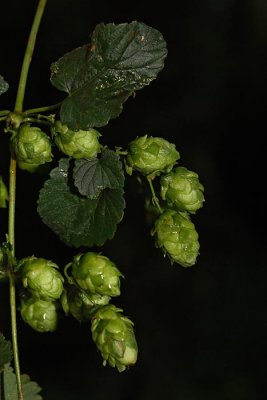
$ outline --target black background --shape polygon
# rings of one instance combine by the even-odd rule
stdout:
[[[266,176],[264,139],[266,130],[266,88],[267,3],[263,0],[192,0],[160,3],[115,1],[50,0],[44,15],[30,72],[24,108],[31,108],[55,103],[63,98],[49,83],[49,65],[68,51],[89,41],[89,36],[97,23],[141,21],[161,31],[168,45],[169,52],[165,68],[154,82],[126,103],[122,115],[101,130],[103,144],[124,146],[135,137],[146,134],[163,137],[175,143],[181,154],[181,164],[198,172],[205,187],[205,206],[193,218],[200,236],[201,250],[197,265],[189,269],[170,264],[154,246],[144,216],[144,198],[133,178],[127,181],[127,207],[124,220],[119,226],[115,238],[104,245],[103,252],[117,263],[126,278],[122,284],[122,295],[115,301],[134,321],[140,351],[138,365],[120,374],[110,367],[102,368],[101,358],[90,338],[90,325],[80,325],[72,319],[62,319],[56,332],[52,334],[37,334],[18,319],[20,353],[22,370],[27,373],[43,387],[43,398],[49,400],[61,399],[158,400],[163,398],[182,400],[266,400],[266,338],[267,330],[266,307],[266,246],[264,217]],[[36,212],[36,201],[45,177],[38,177],[18,171],[16,251],[18,258],[33,254],[52,259],[63,267],[77,251],[64,246],[55,235],[44,226]],[[0,72],[10,84],[10,90],[1,97],[1,109],[12,109],[26,41],[37,1],[17,1],[1,3],[0,35],[1,39]],[[3,284],[0,293],[0,330],[10,338],[7,289]],[[1,173],[7,179],[8,159],[8,145],[6,135],[0,138],[1,153],[0,162]],[[3,209],[0,213],[1,239],[4,239],[6,218]]]

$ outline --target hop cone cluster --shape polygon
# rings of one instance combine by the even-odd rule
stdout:
[[[156,245],[162,249],[164,253],[168,255],[171,261],[179,264],[184,267],[189,267],[195,264],[199,249],[198,234],[194,225],[186,214],[183,214],[173,210],[165,210],[156,221],[154,229],[152,233],[156,238]]]
[[[203,185],[199,181],[198,174],[183,167],[177,167],[167,174],[161,177],[160,184],[161,182],[161,196],[163,200],[167,200],[168,204],[176,208],[181,211],[187,211],[194,214],[197,210],[203,206],[204,197],[203,193],[204,189]]]
[[[156,174],[170,171],[176,162],[180,157],[179,152],[176,150],[175,145],[162,138],[158,137],[148,137],[145,135],[134,140],[128,145],[127,166],[128,166],[127,170],[131,175],[132,170],[136,170],[140,172],[145,175]]]
[[[100,135],[98,131],[94,129],[84,130],[80,130],[74,131],[68,128],[67,125],[63,125],[60,121],[57,121],[52,129],[52,133],[54,137],[54,140],[58,148],[65,154],[72,157],[77,159],[82,158],[94,158],[100,150],[100,145],[98,140]]]
[[[92,327],[91,327],[93,339],[102,355],[104,361],[104,365],[108,362],[110,366],[115,367],[121,372],[125,370],[127,366],[135,364],[138,352],[137,345],[133,329],[133,322],[121,314],[121,310],[112,305],[107,305],[98,310],[92,319]]]
[[[43,258],[29,257],[23,259],[19,262],[19,266],[22,284],[25,289],[21,296],[20,310],[23,320],[27,323],[34,329],[40,332],[54,331],[56,329],[58,317],[57,316],[57,306],[56,301],[60,298],[63,291],[63,277],[57,269],[58,268],[56,264]]]
[[[52,156],[50,139],[41,129],[37,127],[32,127],[29,123],[25,123],[21,125],[17,133],[13,137],[11,143],[14,152],[16,156],[17,161],[20,168],[28,171],[33,172],[41,165],[52,160]]]

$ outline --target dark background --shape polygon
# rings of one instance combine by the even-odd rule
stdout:
[[[126,103],[122,115],[101,130],[103,143],[124,146],[137,135],[161,136],[175,143],[181,154],[181,164],[198,172],[205,187],[205,207],[192,218],[200,235],[201,251],[197,265],[189,269],[170,264],[154,246],[144,216],[144,198],[133,178],[127,181],[127,211],[114,239],[105,244],[102,252],[116,262],[126,278],[122,284],[122,295],[115,301],[134,321],[140,351],[137,365],[121,374],[109,367],[102,368],[101,358],[90,338],[90,325],[63,318],[54,334],[37,334],[18,319],[21,368],[43,387],[43,397],[47,400],[105,399],[114,400],[159,400],[163,398],[174,400],[266,400],[266,342],[267,330],[266,307],[266,246],[264,217],[266,176],[265,172],[266,88],[267,2],[263,0],[192,0],[160,3],[115,1],[50,0],[39,33],[36,52],[31,67],[24,108],[29,108],[56,103],[63,97],[49,83],[49,65],[71,49],[88,42],[90,34],[98,22],[118,22],[142,21],[161,31],[167,42],[169,52],[165,68],[154,82]],[[18,171],[18,181],[16,251],[18,258],[33,254],[52,259],[63,267],[77,251],[66,247],[40,221],[35,205],[39,190],[45,178]],[[7,1],[1,8],[0,36],[1,40],[0,72],[10,84],[10,91],[1,97],[1,109],[12,108],[26,41],[37,1]],[[10,338],[7,289],[4,285],[1,289],[0,330]],[[7,177],[8,159],[7,138],[3,135],[0,142],[1,150],[0,166],[2,175]],[[2,241],[5,233],[5,212],[0,212]]]

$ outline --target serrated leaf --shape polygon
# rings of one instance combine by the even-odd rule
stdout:
[[[0,95],[7,91],[9,87],[8,83],[4,80],[4,79],[0,74]]]
[[[9,363],[12,359],[12,349],[11,342],[5,339],[5,338],[1,332],[0,334],[0,374],[3,369],[5,365],[5,364]]]
[[[93,127],[100,127],[106,125],[110,119],[119,116],[122,110],[122,105],[134,91],[141,89],[155,79],[163,67],[165,58],[167,53],[166,44],[160,32],[144,24],[144,23],[135,22],[116,25],[112,23],[108,24],[98,24],[93,33],[91,45],[85,45],[72,51],[61,58],[51,66],[51,82],[56,88],[69,94],[61,106],[60,115],[61,121],[73,129],[87,129]]]
[[[12,367],[6,364],[3,375],[3,388],[4,400],[18,400],[16,377],[13,371]],[[22,388],[24,397],[24,400],[42,400],[42,398],[39,394],[41,389],[37,383],[30,380],[29,376],[25,374],[22,374],[21,377]]]
[[[113,189],[104,189],[96,199],[89,199],[82,197],[71,183],[72,172],[70,166],[70,161],[67,159],[61,159],[59,163],[59,167],[52,170],[50,177],[45,183],[40,192],[38,203],[38,211],[44,223],[50,227],[65,243],[76,247],[83,246],[103,245],[106,240],[111,239],[114,235],[118,224],[122,218],[125,205],[123,188]]]
[[[124,184],[124,175],[122,165],[118,155],[111,150],[107,149],[101,153],[101,158],[95,158],[90,160],[86,159],[77,159],[75,162],[75,166],[73,172],[74,185],[79,189],[79,193],[91,199],[97,198],[100,192],[105,188],[116,189],[123,188]]]

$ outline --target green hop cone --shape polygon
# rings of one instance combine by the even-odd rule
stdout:
[[[29,124],[25,122],[19,129],[16,135],[13,136],[11,144],[16,156],[17,161],[20,168],[28,171],[33,172],[41,165],[52,160],[51,143],[49,138],[41,129],[37,127],[33,127]]]
[[[89,320],[94,312],[95,313],[98,308],[108,304],[110,299],[109,296],[88,293],[78,288],[74,285],[70,285],[64,292],[62,299],[62,307],[66,314],[70,314],[79,321]],[[66,305],[66,300],[67,302],[67,308]]]
[[[110,366],[117,368],[119,372],[125,371],[126,367],[136,364],[138,349],[133,329],[133,322],[121,314],[122,310],[117,308],[113,305],[108,305],[99,309],[93,316],[91,328],[93,341],[94,341],[104,360],[104,366],[108,362]]]
[[[100,135],[98,131],[94,129],[73,131],[68,128],[67,125],[63,125],[60,121],[57,121],[52,129],[52,133],[54,137],[54,140],[58,148],[65,154],[74,158],[94,158],[100,150],[101,146],[98,140]]]
[[[58,318],[57,315],[56,303],[53,302],[35,298],[32,297],[28,298],[21,298],[20,310],[23,320],[28,324],[35,330],[39,332],[51,332],[56,330]]]
[[[97,293],[97,294],[109,296],[116,296],[120,295],[120,278],[122,275],[118,269],[113,262],[111,262],[108,258],[97,253],[91,252],[86,253],[75,256],[72,265],[72,274],[74,278],[78,284],[81,288],[88,291],[93,294]]]
[[[2,178],[2,176],[0,176],[0,208],[6,208],[6,204],[8,200],[9,196],[8,195],[8,191],[6,186]]]
[[[197,210],[203,206],[204,197],[203,193],[204,189],[203,185],[199,181],[198,174],[183,167],[178,167],[173,169],[169,174],[162,176],[160,181],[161,185],[161,195],[162,199],[167,201],[170,206],[174,206],[180,211],[187,211],[194,214]]]
[[[156,220],[154,229],[151,234],[156,236],[156,246],[162,249],[164,253],[168,255],[171,261],[179,264],[184,267],[189,267],[195,264],[199,249],[198,234],[194,225],[186,214],[177,212],[173,210],[165,210]]]
[[[149,137],[145,136],[139,137],[134,140],[128,145],[127,166],[127,170],[129,174],[132,174],[132,170],[136,170],[140,172],[145,175],[156,174],[163,172],[169,172],[173,167],[176,162],[180,157],[180,153],[176,150],[175,145],[162,138],[158,137]]]
[[[22,284],[26,288],[31,292],[34,297],[43,299],[44,300],[54,300],[59,299],[62,293],[63,289],[63,283],[64,279],[58,270],[57,271],[58,266],[54,263],[50,261],[43,258],[29,257],[20,261],[19,265],[21,269]]]

